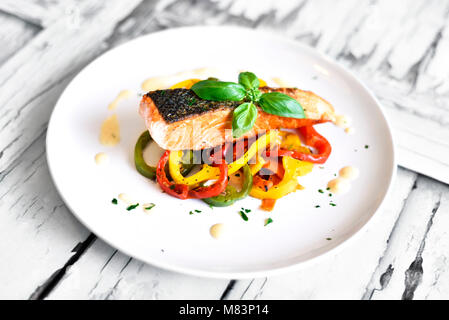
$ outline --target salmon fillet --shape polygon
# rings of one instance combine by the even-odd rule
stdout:
[[[141,100],[139,112],[144,119],[147,127],[154,141],[162,148],[166,150],[198,150],[217,146],[229,141],[237,140],[232,137],[232,119],[233,109],[242,103],[231,101],[221,102],[204,100],[200,98],[190,89],[169,89],[148,92]],[[301,104],[305,112],[306,118],[301,119],[282,117],[266,113],[258,107],[258,115],[254,127],[238,139],[254,136],[259,133],[272,129],[292,129],[331,121],[335,122],[335,115],[333,106],[325,100],[309,91],[305,91],[295,88],[277,88],[263,87],[259,89],[262,93],[271,92],[280,92],[286,94],[295,99]]]

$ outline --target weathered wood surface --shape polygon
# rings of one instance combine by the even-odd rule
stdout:
[[[447,222],[449,218],[448,186],[422,175],[449,182],[449,18],[449,1],[408,0],[386,1],[332,0],[272,1],[222,0],[99,1],[4,0],[0,2],[0,84],[0,229],[0,298],[156,299],[209,298],[239,299],[280,298],[425,299],[447,299],[449,295]],[[400,165],[411,170],[400,169],[394,189],[384,209],[363,234],[335,255],[331,255],[318,263],[293,273],[262,279],[235,281],[201,279],[160,270],[131,259],[98,240],[76,221],[68,211],[54,189],[46,167],[44,140],[49,116],[56,100],[73,76],[94,58],[106,50],[140,35],[171,27],[198,24],[240,25],[253,28],[273,30],[311,46],[336,59],[364,80],[379,98],[390,117],[395,132]]]

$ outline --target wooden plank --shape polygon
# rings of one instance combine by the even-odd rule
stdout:
[[[427,226],[431,228],[428,230],[427,235],[423,240],[422,245],[425,245],[424,250],[421,255],[423,261],[422,266],[423,272],[422,277],[422,281],[414,293],[414,299],[428,299],[430,300],[445,299],[449,296],[449,268],[448,264],[449,240],[449,232],[447,228],[449,224],[449,194],[447,191],[447,185],[442,190],[441,200],[433,219],[428,221],[433,224]]]
[[[415,291],[418,290],[423,276],[423,255],[427,247],[426,240],[436,218],[440,213],[441,204],[447,208],[447,195],[443,199],[443,194],[448,194],[449,187],[424,177],[419,177],[415,186],[411,193],[392,234],[389,240],[389,245],[378,266],[370,283],[367,288],[366,298],[379,299],[413,299]],[[388,277],[388,281],[383,280],[384,284],[381,288],[378,287],[385,270],[390,270]],[[429,260],[442,259],[447,259],[447,251],[440,256],[434,256]],[[437,250],[441,252],[438,244],[434,243],[434,247],[430,250]],[[429,274],[430,279],[434,279],[435,274]],[[443,222],[447,218],[444,212]],[[440,288],[447,292],[447,287]],[[440,283],[436,282],[435,286]]]
[[[31,296],[38,286],[43,283],[71,257],[72,251],[78,243],[84,241],[88,234],[87,230],[81,226],[67,209],[57,193],[50,178],[46,164],[44,143],[45,135],[41,134],[38,138],[8,170],[0,174],[0,233],[0,288],[0,299],[25,299]],[[45,103],[44,99],[39,98],[37,102]]]
[[[51,293],[47,299],[219,299],[227,284],[228,280],[218,280],[196,277],[175,273],[157,268],[131,258],[119,252],[98,239],[75,265],[70,268],[65,277]]]
[[[62,13],[59,9],[59,6],[53,2],[34,0],[2,0],[0,3],[0,10],[24,20],[30,23],[41,26],[46,26],[52,23]],[[66,6],[68,3],[66,1]]]
[[[9,262],[0,265],[0,274],[1,298],[29,298],[76,253],[71,251],[81,242],[85,241],[89,232],[78,223],[68,211],[55,190],[46,167],[45,152],[45,132],[49,116],[56,100],[73,75],[102,49],[102,41],[112,34],[117,23],[138,5],[139,1],[127,2],[117,1],[105,7],[99,6],[99,2],[90,1],[79,6],[82,16],[80,28],[76,30],[68,28],[66,23],[57,21],[42,32],[0,68],[0,80],[2,84],[0,112],[2,156],[0,160],[0,210],[8,214],[0,215],[0,260]]]
[[[0,66],[11,56],[20,49],[31,39],[40,31],[40,28],[29,24],[10,15],[0,12],[0,22],[2,27],[0,30],[0,46],[2,49],[0,52]]]
[[[227,298],[232,299],[360,299],[366,291],[366,286],[384,253],[387,249],[389,236],[394,226],[403,206],[409,195],[416,178],[416,174],[406,170],[400,169],[393,189],[381,211],[377,213],[366,229],[342,249],[294,272],[272,277],[242,281],[238,281]]]

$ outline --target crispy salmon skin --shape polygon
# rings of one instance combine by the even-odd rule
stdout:
[[[162,148],[166,150],[198,150],[217,146],[229,141],[235,140],[232,136],[232,119],[233,109],[242,102],[227,101],[223,102],[204,100],[200,98],[190,89],[168,89],[149,92],[142,97],[139,111],[154,141]],[[250,137],[267,130],[284,128],[289,129],[331,121],[335,122],[335,114],[333,106],[324,99],[309,91],[305,91],[295,88],[279,88],[263,87],[259,89],[262,93],[271,92],[278,92],[286,94],[299,102],[305,111],[306,119],[301,119],[282,117],[264,112],[258,106],[258,115],[254,127],[239,138]]]

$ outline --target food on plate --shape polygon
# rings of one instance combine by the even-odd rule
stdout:
[[[328,141],[315,130],[313,126],[320,123],[337,121],[334,109],[330,103],[313,93],[295,88],[272,88],[251,72],[241,72],[237,83],[220,81],[214,77],[206,80],[188,79],[174,85],[169,89],[150,91],[142,97],[139,111],[148,129],[139,138],[136,144],[134,157],[136,168],[142,175],[157,182],[165,193],[180,199],[201,199],[211,206],[220,207],[229,206],[249,195],[262,200],[262,209],[271,211],[278,199],[303,188],[298,182],[298,178],[311,172],[314,165],[326,163],[332,149]],[[143,159],[143,150],[152,139],[165,150],[156,167],[149,166]]]

